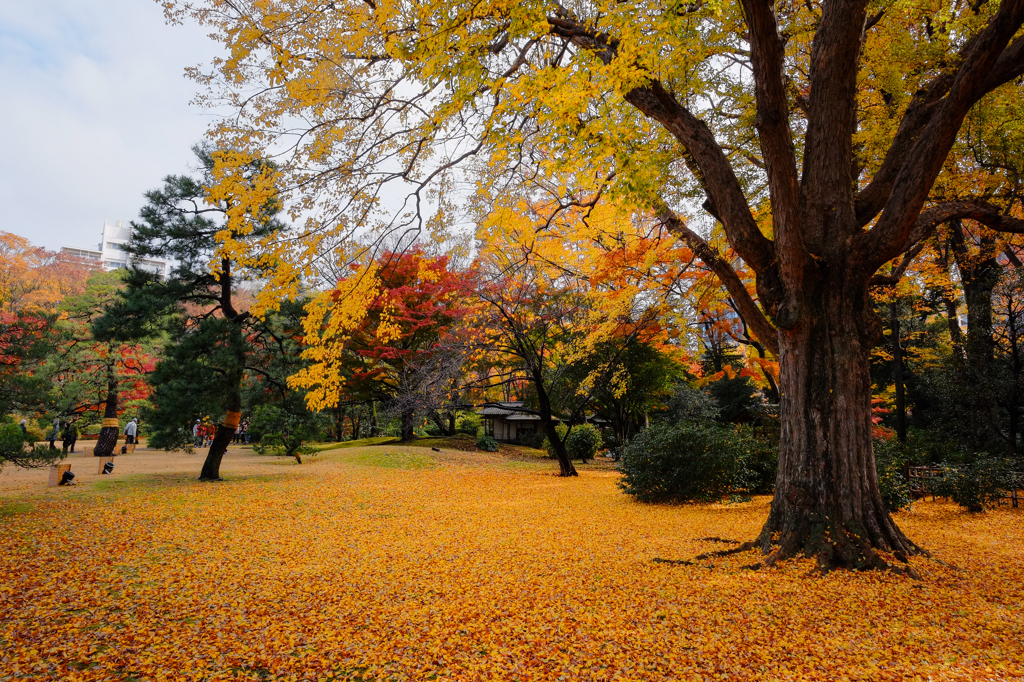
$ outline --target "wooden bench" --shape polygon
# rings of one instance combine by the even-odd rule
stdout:
[[[908,467],[908,480],[911,497],[924,497],[930,494],[934,502],[936,496],[932,481],[945,477],[945,469],[938,467]],[[1009,500],[1012,508],[1019,508],[1021,502],[1024,498],[1024,472],[1010,472],[1010,483],[1008,493],[997,498],[1000,505],[1003,500]]]
[[[930,493],[934,502],[936,496],[931,482],[936,479],[944,478],[945,474],[945,470],[940,467],[919,466],[921,467],[908,467],[908,481],[911,497],[924,497]]]
[[[1019,508],[1021,499],[1024,499],[1024,472],[1014,472],[1009,472],[1010,479],[1009,494],[1005,495],[1000,498],[1000,505],[1002,499],[1006,499],[1010,500],[1012,508]]]

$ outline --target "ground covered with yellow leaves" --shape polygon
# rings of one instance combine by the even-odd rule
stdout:
[[[365,680],[777,680],[1016,679],[1024,675],[1024,510],[1002,510],[974,516],[941,502],[920,503],[897,518],[901,526],[938,559],[914,559],[921,581],[893,574],[836,572],[812,577],[810,561],[754,572],[741,569],[752,556],[707,560],[688,566],[652,561],[688,558],[723,545],[700,538],[750,539],[766,518],[768,500],[707,506],[664,507],[635,504],[617,489],[615,471],[591,468],[572,481],[552,476],[552,465],[460,455],[392,453],[380,448],[335,451],[272,475],[236,475],[221,484],[199,484],[184,474],[140,477],[101,488],[6,505],[0,525],[0,680],[103,680],[342,679]]]

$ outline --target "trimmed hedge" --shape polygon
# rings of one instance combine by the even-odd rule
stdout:
[[[643,502],[659,502],[716,501],[736,491],[749,490],[753,476],[747,464],[757,449],[753,438],[728,426],[711,423],[683,422],[675,425],[655,425],[641,432],[625,449],[620,466],[623,476],[619,484],[626,493]]]

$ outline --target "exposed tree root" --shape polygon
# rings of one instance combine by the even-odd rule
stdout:
[[[734,548],[729,549],[712,551],[703,553],[696,556],[695,560],[702,560],[710,558],[716,558],[728,556],[752,550],[755,547],[753,542],[745,542]]]
[[[858,533],[824,524],[801,524],[802,527],[784,533],[776,539],[766,528],[752,546],[758,548],[766,555],[760,563],[762,567],[771,567],[782,561],[800,556],[816,559],[817,572],[824,574],[836,569],[857,570],[885,570],[920,579],[920,575],[909,563],[909,555],[929,555],[926,551],[909,541],[901,534],[890,537],[869,537],[868,533]],[[901,565],[892,564],[882,553],[890,553]]]
[[[761,560],[741,567],[747,570],[757,570],[775,565],[785,560],[802,557],[816,559],[816,573],[824,574],[836,569],[857,570],[886,570],[920,580],[920,575],[909,563],[909,555],[932,557],[929,553],[900,535],[899,541],[903,548],[880,548],[873,546],[871,540],[853,532],[829,530],[819,527],[810,527],[803,532],[791,531],[780,536],[763,531],[757,540],[742,543],[714,536],[699,539],[706,542],[737,543],[736,547],[697,554],[692,560],[653,558],[655,563],[689,566],[704,560],[735,555],[759,549],[763,556]],[[895,559],[897,563],[890,561],[887,555]]]
[[[729,544],[740,544],[740,541],[732,540],[719,537],[715,536],[710,536],[708,537],[700,538],[697,540],[708,542],[715,542]]]

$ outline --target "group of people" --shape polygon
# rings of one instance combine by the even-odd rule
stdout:
[[[67,452],[75,453],[74,446],[78,439],[79,433],[76,423],[77,420],[70,420],[65,423],[63,431],[60,426],[60,419],[53,421],[52,429],[46,439],[48,441],[50,450],[56,450],[55,442],[59,437],[62,441],[62,452],[66,454]],[[23,433],[28,434],[26,420],[22,419],[20,425]]]
[[[77,419],[69,419],[61,430],[60,419],[53,421],[53,426],[46,438],[51,450],[57,450],[55,443],[58,438],[62,440],[62,453],[75,453],[75,446],[80,434],[77,424]],[[138,444],[139,430],[138,418],[135,417],[127,423],[123,431],[127,444]],[[22,419],[20,425],[22,433],[28,435],[27,420]]]
[[[248,420],[242,421],[236,429],[233,439],[233,443],[238,444],[247,444],[249,441],[249,436],[248,432],[249,424]]]
[[[195,447],[207,447],[212,443],[217,431],[216,425],[208,417],[205,419],[197,419],[192,428],[193,441]],[[249,442],[248,428],[250,423],[246,420],[241,422],[235,429],[235,433],[232,437],[232,442],[236,444],[244,444]]]
[[[216,433],[216,428],[208,418],[206,420],[198,419],[196,420],[192,430],[195,447],[206,447],[212,443]]]

